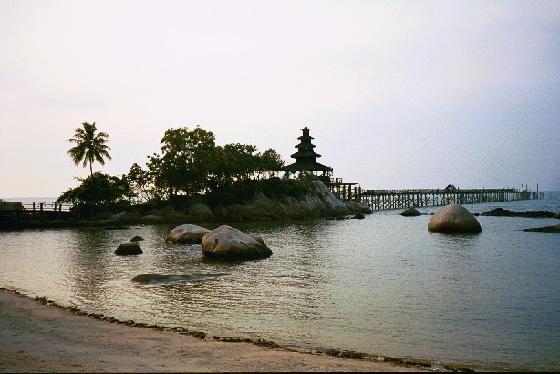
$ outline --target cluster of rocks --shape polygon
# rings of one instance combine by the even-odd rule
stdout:
[[[197,244],[202,244],[202,255],[207,258],[223,260],[251,260],[265,258],[271,256],[272,252],[265,243],[262,237],[255,235],[246,233],[227,225],[223,225],[213,230],[209,230],[200,226],[192,224],[185,224],[176,227],[170,232],[166,239],[166,243]],[[120,244],[115,254],[124,256],[142,254],[139,241],[144,240],[140,237],[133,237],[129,243]]]
[[[428,229],[430,232],[453,233],[478,233],[482,231],[481,225],[480,224],[472,213],[460,205],[456,204],[450,204],[437,210],[432,216],[428,224]],[[423,214],[415,208],[413,207],[407,209],[400,213],[401,216],[410,217],[421,216]]]
[[[475,216],[480,216],[478,213],[473,214],[459,204],[450,204],[437,210],[431,218],[428,224],[428,230],[431,232],[454,233],[479,233],[483,230]],[[480,214],[484,216],[545,218],[560,218],[560,213],[544,211],[539,211],[517,212],[506,210],[502,208],[497,208]],[[560,233],[560,225],[553,225],[544,227],[525,229],[522,231],[529,232]],[[416,208],[409,208],[399,214],[403,216],[417,216],[421,214]]]
[[[187,243],[191,244],[198,243],[202,244],[202,253],[204,257],[215,259],[228,260],[249,260],[269,257],[273,253],[266,245],[263,239],[259,236],[245,233],[228,225],[223,225],[211,231],[199,226],[190,224],[187,224],[176,227],[171,231],[166,240],[169,243]]]

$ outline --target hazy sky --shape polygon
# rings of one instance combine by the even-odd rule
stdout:
[[[72,177],[88,175],[88,169],[74,166],[67,154],[67,140],[82,121],[96,122],[99,129],[109,133],[112,159],[104,168],[94,164],[94,169],[114,174],[126,173],[133,162],[144,165],[147,155],[159,150],[159,141],[167,128],[198,125],[215,132],[218,144],[237,142],[257,145],[258,149],[276,148],[288,162],[302,128],[308,125],[324,164],[334,167],[335,176],[360,183],[365,188],[445,187],[449,182],[461,187],[500,187],[539,183],[541,189],[560,189],[560,1],[261,1],[0,1],[0,197],[55,196],[77,183]]]

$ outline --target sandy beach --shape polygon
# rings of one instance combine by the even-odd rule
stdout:
[[[79,372],[125,372],[230,371],[410,371],[411,367],[398,366],[391,363],[365,360],[337,358],[324,355],[310,354],[262,347],[247,343],[218,342],[210,338],[202,339],[172,331],[161,331],[149,328],[131,327],[74,314],[55,306],[44,305],[28,297],[0,290],[0,372],[62,372],[66,371]]]

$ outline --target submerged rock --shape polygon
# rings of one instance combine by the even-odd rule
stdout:
[[[129,242],[134,242],[143,241],[144,239],[140,236],[135,236],[129,240],[131,241]]]
[[[483,213],[480,215],[487,216],[496,216],[515,217],[538,218],[559,218],[558,213],[547,211],[525,211],[521,212],[511,211],[501,208],[497,208]]]
[[[171,275],[161,274],[149,273],[147,274],[141,274],[134,277],[132,281],[139,283],[146,284],[151,284],[170,283],[175,282],[188,281],[192,282],[199,281],[214,279],[220,276],[228,275],[224,273],[210,274],[181,274]]]
[[[124,243],[119,245],[119,246],[115,252],[116,255],[124,256],[129,255],[136,255],[141,254],[143,253],[138,242],[130,242],[128,243]]]
[[[523,231],[528,232],[535,232],[554,233],[560,233],[560,225],[554,225],[550,226],[535,228],[524,229]]]
[[[166,241],[170,243],[198,244],[202,242],[202,237],[211,231],[200,226],[191,224],[184,224],[174,228],[167,237]]]
[[[202,239],[202,252],[205,257],[226,260],[249,260],[269,257],[273,253],[264,243],[261,237],[257,238],[226,225],[223,225],[205,235]]]
[[[418,216],[422,214],[415,208],[411,207],[412,208],[409,208],[400,213],[401,216],[408,216],[406,217],[413,216]]]
[[[482,231],[481,225],[474,216],[466,209],[460,205],[456,204],[450,204],[437,210],[430,220],[428,226],[428,230],[432,232],[459,233],[478,233]]]

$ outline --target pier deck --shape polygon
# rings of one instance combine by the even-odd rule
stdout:
[[[466,204],[490,202],[504,202],[524,200],[540,199],[544,198],[544,193],[528,191],[521,191],[513,188],[493,189],[460,189],[456,188],[434,189],[381,190],[367,190],[363,189],[356,183],[345,183],[340,179],[333,179],[329,187],[331,190],[339,199],[347,201],[360,201],[367,204],[373,211],[395,209],[404,209],[412,207],[437,206],[447,205],[451,203],[462,204]]]

